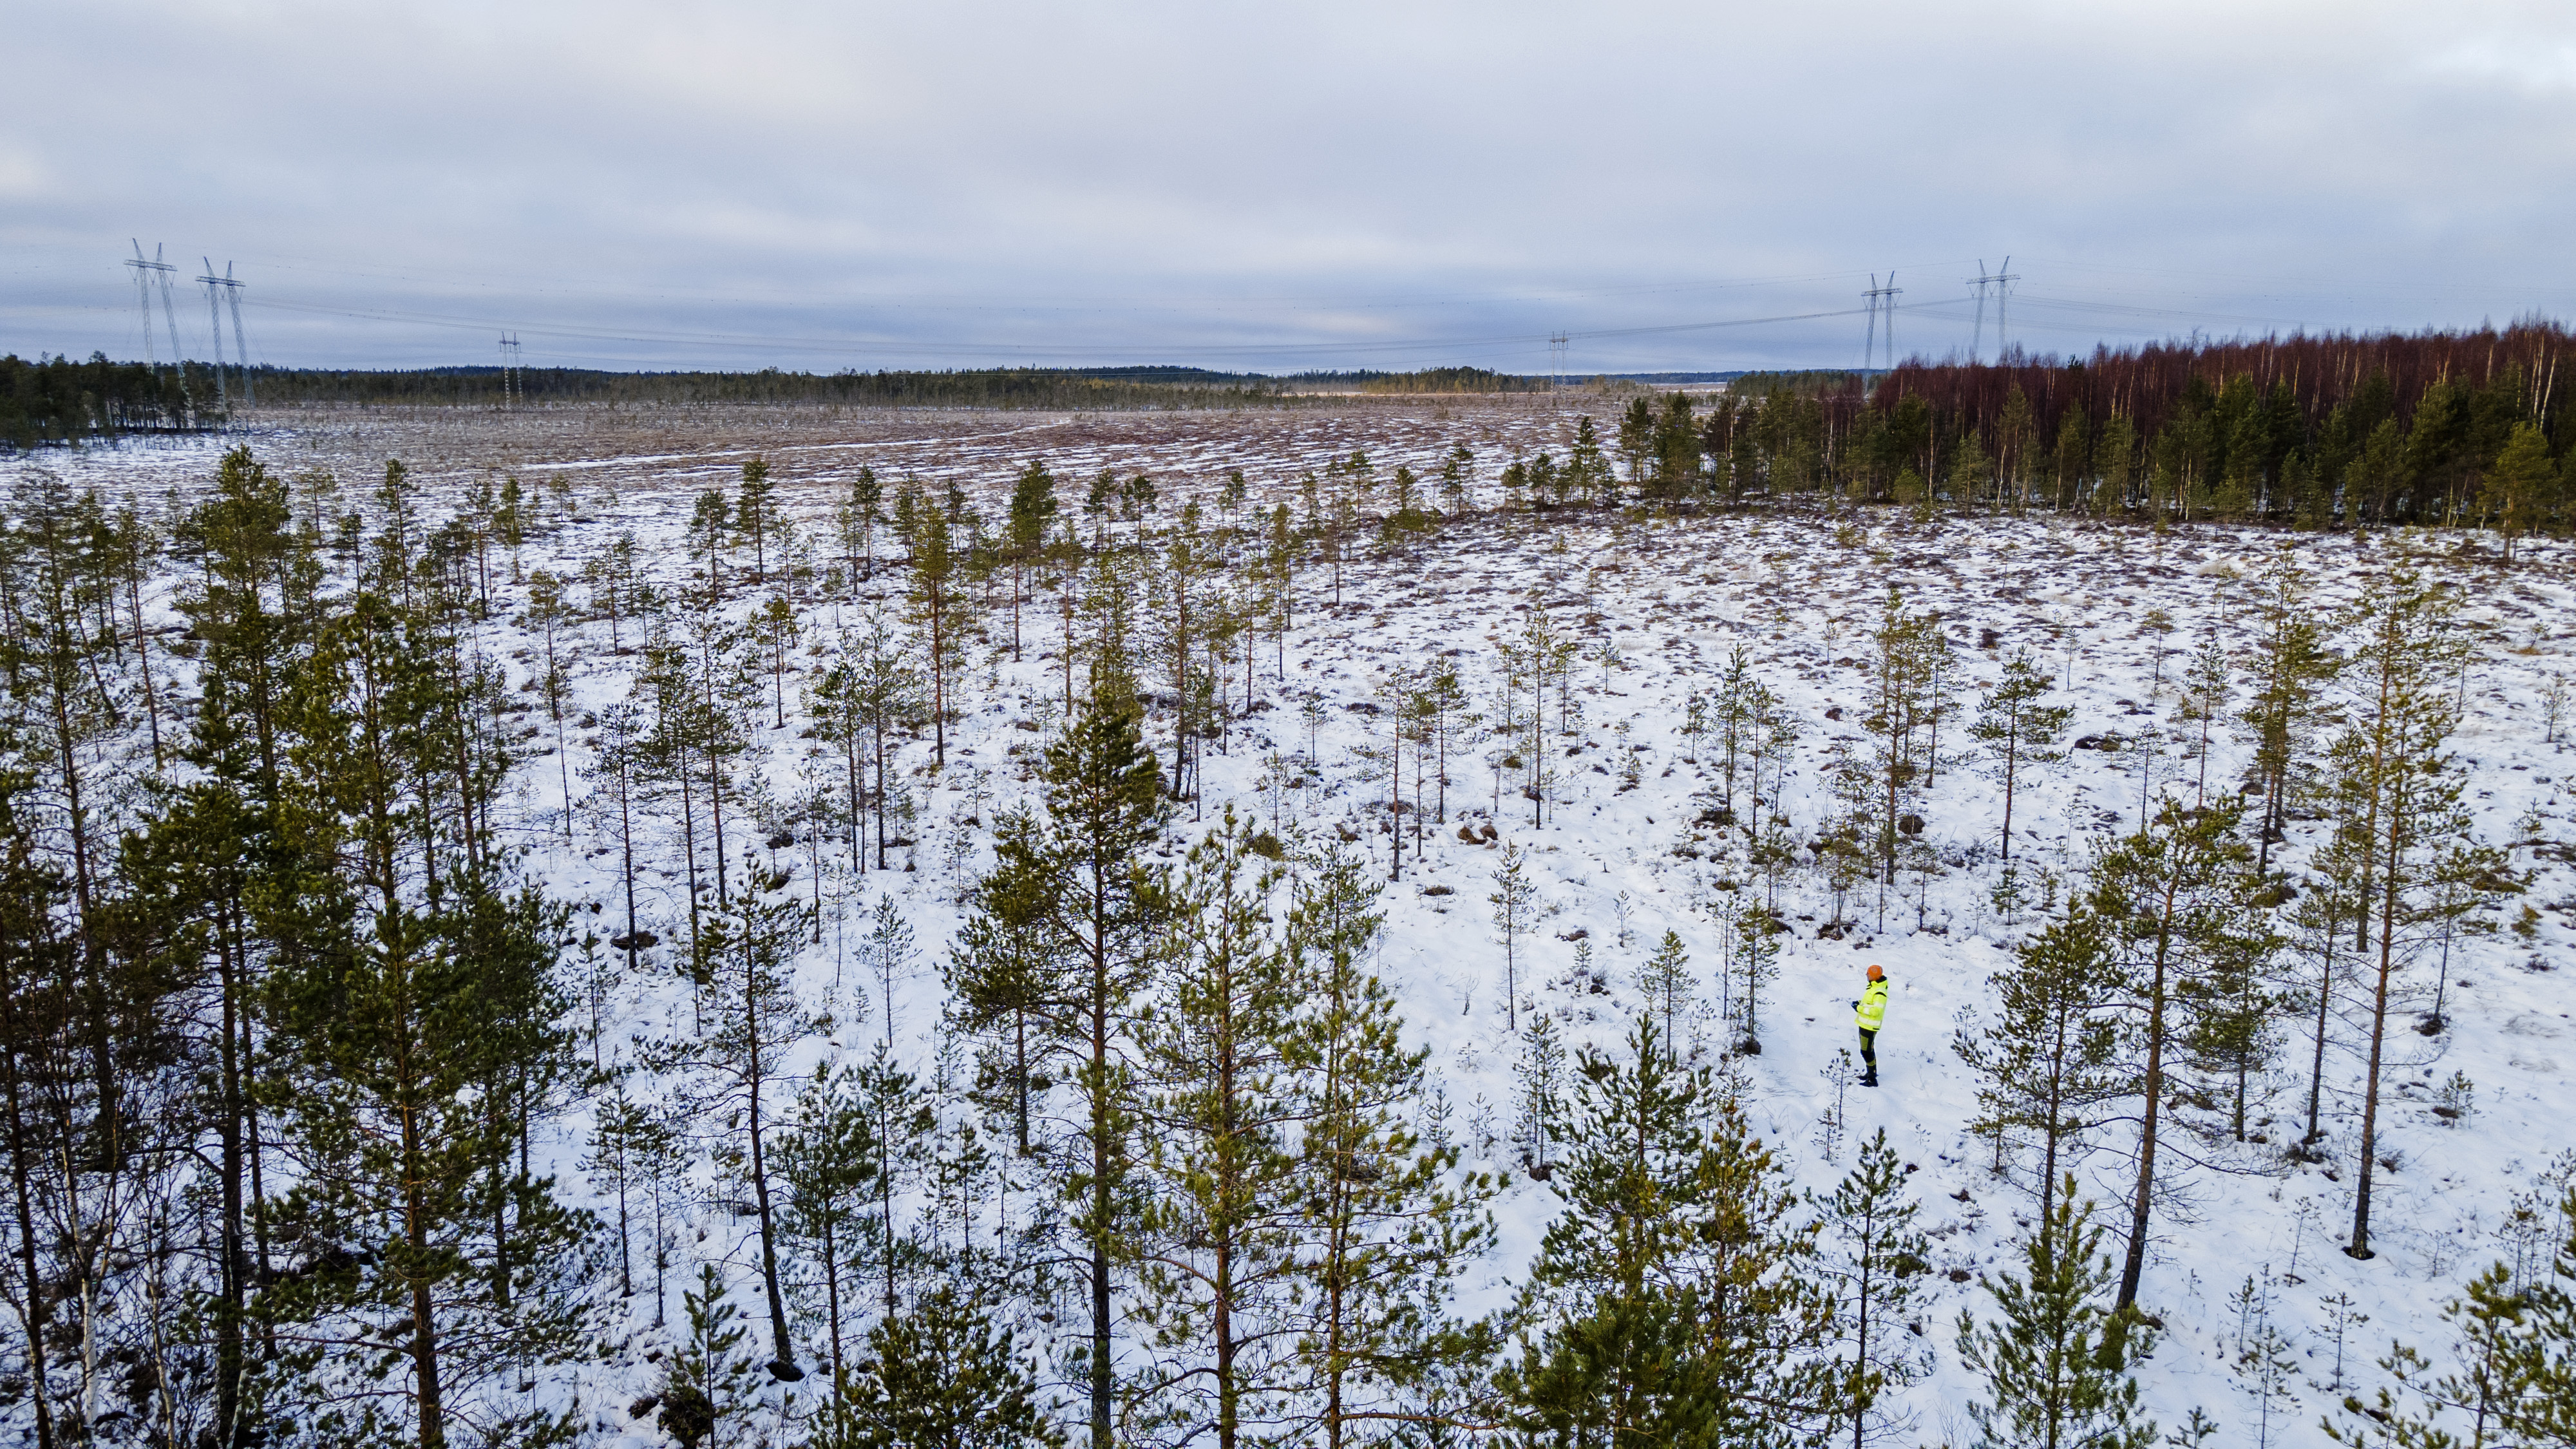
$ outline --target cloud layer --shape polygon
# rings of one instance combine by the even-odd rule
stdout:
[[[590,4],[22,6],[12,22],[13,83],[0,98],[0,349],[140,356],[128,239],[238,268],[254,357],[287,365],[489,363],[498,331],[516,330],[531,365],[853,367],[1162,361],[1263,370],[1460,363],[1543,371],[1548,333],[1569,331],[1580,370],[1857,364],[1864,318],[1688,326],[1857,309],[1870,273],[1898,272],[1901,350],[1966,350],[1976,329],[1963,278],[2014,255],[2013,340],[2053,351],[2183,332],[2459,324],[2576,307],[2576,17],[2542,5],[1697,6],[1041,4],[973,0],[948,6]],[[205,350],[203,294],[181,294],[182,342]]]

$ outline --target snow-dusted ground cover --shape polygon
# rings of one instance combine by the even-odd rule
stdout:
[[[1917,1318],[1935,1368],[1903,1396],[1911,1442],[1960,1442],[1973,1387],[1952,1346],[1959,1312],[1990,1307],[1974,1276],[2004,1266],[2032,1208],[2027,1180],[1994,1176],[1987,1144],[1966,1134],[1975,1086],[1951,1042],[2033,920],[2005,921],[1991,904],[2002,790],[1965,748],[1976,688],[2025,647],[2057,680],[2079,736],[2175,725],[2180,651],[2157,666],[2150,612],[2165,611],[2176,651],[2211,627],[2240,657],[2250,641],[2241,580],[2293,548],[2328,612],[2404,547],[2468,589],[2476,652],[2452,749],[2468,764],[2479,833],[2530,872],[2538,923],[2455,942],[2445,1031],[2394,1029],[2371,1262],[2340,1253],[2351,1215],[2359,1030],[2342,1021],[2326,1070],[2331,1129],[2322,1163],[2287,1159],[2305,1089],[2304,1050],[2283,1044],[2251,1144],[2192,1140],[2201,1167],[2170,1167],[2142,1300],[2168,1330],[2141,1374],[2150,1410],[2169,1427],[2197,1406],[2225,1424],[2220,1442],[2253,1444],[2255,1405],[2234,1365],[2241,1326],[2229,1296],[2249,1275],[2265,1282],[2300,1367],[2273,1442],[2323,1444],[2319,1420],[2347,1391],[2368,1394],[2391,1336],[2444,1356],[2439,1306],[2496,1255],[2507,1210],[2576,1139],[2564,1112],[2576,1066],[2569,942],[2576,931],[2568,757],[2545,740],[2548,699],[2576,622],[2563,546],[2536,544],[2507,572],[2486,539],[2326,537],[2199,527],[2168,533],[2034,519],[1916,522],[1875,510],[1843,519],[1755,512],[1640,521],[1595,514],[1480,515],[1346,566],[1336,609],[1325,565],[1300,570],[1298,620],[1281,661],[1263,644],[1251,711],[1203,761],[1203,799],[1174,822],[1175,851],[1230,800],[1284,831],[1346,830],[1388,867],[1382,715],[1391,672],[1443,656],[1486,710],[1502,678],[1498,649],[1538,606],[1582,645],[1573,736],[1549,735],[1558,781],[1543,825],[1490,740],[1450,760],[1447,825],[1429,829],[1387,890],[1379,967],[1432,1060],[1438,1098],[1471,1163],[1507,1174],[1498,1251],[1466,1279],[1470,1309],[1505,1303],[1556,1202],[1517,1168],[1509,1138],[1519,1042],[1506,1025],[1502,955],[1485,901],[1503,852],[1457,836],[1469,816],[1527,854],[1545,919],[1523,943],[1523,1009],[1556,1015],[1573,1043],[1615,1047],[1640,1001],[1634,976],[1668,928],[1687,944],[1702,1000],[1715,1002],[1729,915],[1760,885],[1719,829],[1700,824],[1710,767],[1682,733],[1688,699],[1741,644],[1800,730],[1775,806],[1810,840],[1835,808],[1822,766],[1838,739],[1861,748],[1867,631],[1889,586],[1941,616],[1965,685],[1924,815],[1948,870],[1884,905],[1863,885],[1834,940],[1828,886],[1810,871],[1782,878],[1778,909],[1793,925],[1762,1011],[1762,1053],[1736,1060],[1751,1120],[1808,1187],[1829,1188],[1859,1135],[1882,1124],[1906,1161],[1936,1249],[1930,1299]],[[570,573],[627,529],[664,579],[688,569],[681,531],[698,490],[730,485],[755,450],[776,466],[783,503],[826,561],[838,484],[860,466],[960,485],[995,519],[1017,468],[1044,458],[1071,504],[1097,468],[1153,473],[1170,507],[1243,468],[1257,502],[1292,499],[1295,475],[1354,450],[1428,474],[1459,441],[1477,451],[1480,507],[1512,451],[1562,447],[1574,414],[1508,404],[1113,417],[709,410],[705,416],[313,414],[247,436],[275,468],[330,467],[352,499],[398,454],[439,507],[486,467],[574,481],[580,517],[531,538],[521,565]],[[826,938],[801,964],[800,991],[820,1005],[848,968],[861,914],[890,892],[923,946],[893,1005],[900,1052],[926,1073],[943,1001],[938,966],[999,811],[1030,794],[1036,732],[1061,712],[1052,596],[1028,609],[1026,660],[1010,662],[1007,616],[985,620],[943,772],[932,772],[926,735],[905,745],[920,839],[888,873],[826,861]],[[2014,812],[2017,857],[2068,880],[2142,808],[2137,752],[2082,751],[2025,772]],[[621,919],[615,856],[595,828],[565,849],[559,761],[537,753],[520,767],[519,828],[549,892]],[[119,495],[189,494],[212,474],[214,446],[191,441],[19,459]],[[588,1395],[613,1442],[658,1442],[623,1406],[651,1385],[649,1309],[637,1307]],[[1894,980],[1876,1092],[1833,1081],[1865,963]],[[580,716],[625,696],[639,661],[610,652],[606,621],[587,617],[566,637]],[[609,1044],[681,1021],[686,992],[663,970],[615,983]],[[2242,728],[2220,728],[2206,763],[2168,745],[2156,788],[2236,788],[2249,758]],[[891,570],[845,594],[807,590],[804,641],[825,645],[874,598],[901,601]],[[791,675],[786,728],[757,719],[763,770],[784,795],[809,751]],[[2079,1170],[2110,1219],[2127,1192],[2124,1129],[2104,1130]],[[655,847],[643,915],[665,934],[682,905],[675,848]],[[517,586],[490,642],[523,679],[536,661]],[[748,1264],[747,1224],[708,1208],[700,1251]],[[2293,819],[2277,858],[2295,876],[2326,823]],[[2436,1116],[2436,1091],[2456,1073],[2475,1084],[2465,1117]],[[586,1120],[560,1123],[558,1167],[576,1185]],[[591,738],[573,730],[570,781],[578,811]],[[816,1061],[867,1036],[805,1044]]]

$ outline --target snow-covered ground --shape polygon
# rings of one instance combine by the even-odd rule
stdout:
[[[2565,547],[2538,543],[2508,572],[2485,539],[2328,537],[2195,527],[2168,534],[2034,518],[1917,524],[1874,510],[1845,519],[1764,512],[1642,522],[1592,514],[1479,516],[1346,567],[1335,609],[1326,566],[1305,566],[1284,665],[1262,644],[1251,713],[1203,763],[1206,817],[1230,799],[1283,829],[1348,827],[1388,866],[1380,716],[1390,672],[1444,656],[1487,712],[1502,675],[1497,649],[1538,605],[1586,650],[1574,673],[1578,733],[1550,740],[1559,784],[1542,826],[1489,739],[1450,760],[1447,827],[1431,829],[1388,891],[1380,969],[1424,1045],[1468,1156],[1509,1174],[1497,1253],[1466,1281],[1471,1309],[1503,1302],[1556,1203],[1517,1169],[1509,1143],[1518,1042],[1506,1025],[1501,952],[1485,901],[1502,851],[1457,838],[1458,816],[1487,820],[1526,854],[1546,919],[1522,944],[1524,1006],[1560,1017],[1572,1042],[1615,1048],[1640,1000],[1635,974],[1668,928],[1688,944],[1702,999],[1715,1002],[1728,916],[1760,882],[1731,861],[1723,832],[1696,825],[1710,769],[1681,732],[1687,700],[1741,644],[1800,731],[1777,805],[1808,840],[1834,809],[1822,764],[1838,739],[1862,748],[1865,635],[1889,586],[1941,615],[1964,677],[1925,818],[1946,862],[1921,907],[1862,888],[1842,912],[1858,929],[1829,940],[1830,891],[1811,871],[1783,878],[1778,909],[1794,925],[1761,1013],[1763,1052],[1739,1060],[1751,1120],[1806,1185],[1824,1190],[1847,1168],[1853,1138],[1881,1124],[1907,1161],[1936,1249],[1931,1299],[1919,1315],[1936,1367],[1902,1397],[1915,1425],[1899,1442],[1959,1442],[1972,1385],[1951,1344],[1959,1310],[1989,1307],[1972,1277],[2007,1265],[2032,1199],[1965,1130],[1976,1086],[1950,1042],[2032,921],[2007,924],[1990,904],[2002,790],[1963,749],[1977,687],[2019,648],[2052,671],[2079,736],[2174,722],[2182,652],[2211,626],[2241,659],[2250,639],[2242,585],[2284,547],[2294,549],[2328,611],[2406,545],[2467,587],[2477,651],[2453,748],[2469,768],[2479,833],[2533,872],[2537,927],[2460,940],[2452,949],[2448,1029],[2429,1037],[2396,1026],[2371,1262],[2347,1258],[2360,1068],[2350,1021],[2328,1059],[2329,1158],[2304,1166],[2282,1156],[2305,1095],[2304,1051],[2285,1041],[2258,1115],[2267,1144],[2191,1143],[2203,1167],[2172,1166],[2142,1301],[2168,1328],[2142,1375],[2149,1408],[2169,1428],[2197,1406],[2225,1424],[2220,1442],[2253,1444],[2256,1408],[2237,1369],[2239,1284],[2261,1279],[2302,1368],[2272,1442],[2321,1445],[2320,1417],[2347,1392],[2368,1393],[2391,1336],[2445,1355],[2437,1312],[2468,1275],[2506,1250],[2498,1226],[2575,1135],[2563,1112],[2576,1062],[2568,975],[2576,886],[2553,846],[2576,837],[2560,776],[2576,764],[2545,740],[2544,703],[2576,628]],[[862,464],[936,485],[956,478],[995,519],[1015,470],[1044,458],[1070,508],[1096,469],[1152,472],[1172,512],[1242,467],[1258,502],[1294,499],[1296,474],[1357,449],[1428,475],[1458,441],[1477,451],[1480,506],[1512,450],[1562,449],[1574,414],[1498,405],[1094,417],[752,411],[634,422],[348,413],[281,419],[246,440],[276,468],[332,467],[349,500],[399,451],[437,503],[483,466],[574,481],[581,518],[532,538],[521,564],[570,573],[627,529],[663,578],[688,568],[680,530],[697,491],[730,483],[752,450],[776,464],[785,507],[827,561],[837,485]],[[977,642],[945,773],[931,773],[927,738],[906,744],[921,839],[895,871],[829,880],[835,921],[802,967],[801,990],[819,1003],[878,895],[891,892],[923,946],[894,1006],[905,1054],[927,1070],[960,883],[990,856],[982,823],[1035,788],[1022,776],[1062,688],[1051,594],[1028,608],[1025,662],[1010,662],[1007,613]],[[2080,752],[2025,773],[2014,811],[2016,857],[2068,879],[2141,808],[2135,753]],[[558,897],[619,912],[615,855],[563,848],[559,762],[541,755],[522,765],[519,803],[534,874]],[[0,473],[42,465],[116,496],[190,492],[211,476],[215,445],[188,441],[5,460]],[[1828,1069],[1853,1042],[1849,1002],[1869,961],[1893,978],[1879,1091],[1838,1090]],[[568,637],[581,712],[625,696],[638,660],[610,653],[606,621],[587,617]],[[665,974],[618,984],[616,1013],[648,1033],[685,1008]],[[791,676],[786,728],[757,731],[768,775],[784,792],[807,750]],[[2124,1140],[2106,1130],[2080,1169],[2110,1219],[2126,1193]],[[644,914],[666,929],[681,904],[672,851],[657,849]],[[807,594],[806,643],[828,641],[867,601]],[[2206,766],[2211,788],[2235,788],[2249,752],[2241,729],[2223,729]],[[536,658],[519,624],[496,619],[493,646],[522,681]],[[2457,1072],[2474,1083],[2473,1108],[2455,1122],[2434,1115],[2435,1091]],[[2278,857],[2294,874],[2326,824],[2293,820]],[[649,1380],[641,1365],[597,1395],[606,1422]],[[2204,765],[2169,745],[2158,782],[2192,789]],[[2174,626],[2158,692],[2148,614],[2161,608]],[[577,807],[589,740],[574,731],[571,781]],[[588,1124],[562,1123],[567,1180]],[[1824,1122],[1838,1102],[1848,1122],[1838,1161]],[[890,572],[858,592],[901,598]]]

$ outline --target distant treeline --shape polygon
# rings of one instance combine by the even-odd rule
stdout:
[[[1378,394],[1522,392],[1544,390],[1546,382],[1471,368],[1448,368],[1411,372],[1314,372],[1287,378],[1169,366],[1091,368],[1015,368],[820,374],[769,369],[743,373],[610,371],[524,368],[511,381],[495,366],[394,371],[257,370],[254,379],[262,405],[343,404],[496,405],[512,392],[523,402],[782,403],[1057,410],[1195,408],[1275,405],[1322,391]]]
[[[746,372],[627,372],[529,367],[508,378],[495,366],[421,370],[260,370],[255,378],[261,405],[368,404],[493,406],[513,395],[524,403],[746,403],[1055,409],[1222,407],[1278,400],[1276,380],[1179,368],[1050,369],[1039,368],[813,373],[768,369]]]
[[[1368,370],[1331,372],[1317,371],[1298,374],[1286,381],[1292,386],[1305,389],[1320,388],[1376,394],[1501,393],[1546,392],[1550,386],[1547,378],[1505,374],[1475,367],[1448,367],[1405,372],[1387,372]]]
[[[1639,399],[1622,431],[1641,451],[1668,459],[1656,472],[1667,489],[1686,481],[1724,496],[1821,494],[1965,511],[2041,508],[2170,519],[2266,519],[2318,528],[2410,523],[2498,524],[2511,532],[2576,526],[2576,466],[2568,463],[2573,422],[2555,376],[2575,340],[2563,323],[2531,320],[2500,330],[2293,337],[2194,345],[2163,343],[2069,359],[2011,356],[1997,364],[1904,363],[1867,386],[1857,373],[1747,375],[1688,424],[1689,402],[1675,398],[1656,416]],[[1696,448],[1673,435],[1680,425],[1693,430]]]
[[[1727,391],[1738,397],[1766,397],[1775,393],[1833,391],[1857,385],[1861,374],[1845,370],[1795,370],[1791,371],[1751,371],[1736,375],[1727,385]]]
[[[24,448],[125,432],[201,428],[221,421],[220,392],[211,369],[195,364],[172,367],[113,362],[96,353],[85,363],[59,356],[28,361],[13,355],[0,356],[0,445]]]

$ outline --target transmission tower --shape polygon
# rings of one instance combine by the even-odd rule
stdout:
[[[175,310],[170,300],[169,275],[175,272],[175,266],[160,259],[162,248],[157,243],[154,258],[146,261],[136,238],[133,242],[135,256],[123,263],[132,270],[138,287],[148,364],[157,371],[157,357],[152,340],[152,294],[155,281],[160,285],[168,334],[176,365],[181,363],[180,348],[175,323]]]
[[[1887,367],[1892,370],[1894,353],[1893,338],[1893,314],[1896,306],[1895,299],[1904,290],[1894,285],[1894,274],[1891,270],[1884,286],[1878,280],[1876,274],[1871,274],[1871,287],[1865,294],[1869,317],[1869,329],[1865,347],[1863,372],[1869,372],[1875,356],[1881,309],[1885,310]]]
[[[1999,361],[2007,349],[2005,337],[2006,305],[2011,284],[2021,279],[2019,275],[2010,272],[2010,257],[2006,256],[2000,269],[1989,272],[1980,258],[1978,276],[1965,280],[1975,291],[1977,304],[1975,329],[1972,333],[1971,363],[1978,361],[1981,353],[1982,327],[1989,288],[1993,289],[1996,311]]]
[[[1570,334],[1556,333],[1549,337],[1550,355],[1550,381],[1551,407],[1555,406],[1554,397],[1559,385],[1560,378],[1565,369],[1566,361],[1570,356]]]
[[[214,274],[210,258],[201,257],[207,270],[196,280],[206,288],[209,305],[213,366],[218,388],[219,409],[229,412],[228,391],[224,373],[223,322],[222,302],[226,289],[238,285],[227,275],[219,277]],[[247,390],[246,347],[237,346],[237,355],[243,359],[240,370]],[[237,344],[239,340],[238,310],[236,301],[234,315]]]
[[[504,410],[513,410],[523,391],[520,376],[521,344],[513,332],[502,335],[499,342],[501,360]]]
[[[240,313],[240,290],[244,284],[233,277],[233,262],[228,261],[222,277],[214,275],[210,260],[206,260],[207,272],[197,280],[209,287],[210,311],[219,295],[228,303],[235,343],[235,354],[238,379],[244,391],[246,408],[255,405],[255,396],[247,359],[247,346]],[[222,381],[222,337],[221,316],[214,318],[214,349],[219,387]]]

